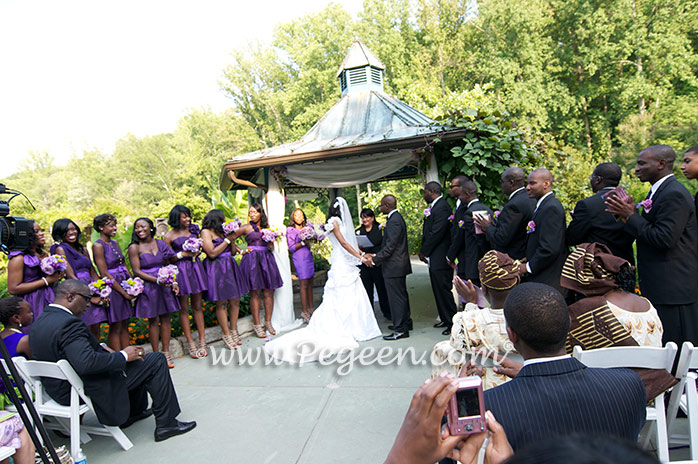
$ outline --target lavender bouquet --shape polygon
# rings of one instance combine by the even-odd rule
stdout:
[[[67,262],[65,258],[61,255],[57,254],[53,254],[41,260],[40,265],[41,270],[47,275],[52,275],[56,272],[64,272],[67,267]]]
[[[197,253],[201,251],[203,243],[203,240],[198,238],[190,237],[183,243],[182,248],[183,250],[189,252]]]
[[[264,228],[266,229],[261,229],[262,239],[264,241],[268,243],[274,242],[280,235],[278,232],[270,228]]]
[[[137,296],[143,292],[144,288],[144,282],[140,277],[135,277],[122,281],[121,284],[122,287],[127,294],[131,296]]]
[[[240,227],[241,227],[242,223],[239,218],[236,218],[224,224],[223,225],[223,231],[225,235],[236,232]]]
[[[321,225],[313,225],[315,237],[318,241],[323,241],[326,237],[326,233],[324,224],[319,224]]]
[[[158,270],[156,279],[158,284],[171,285],[176,283],[177,276],[179,272],[177,266],[171,264],[162,267]]]
[[[315,230],[312,224],[310,223],[309,223],[301,229],[300,230],[299,235],[302,241],[303,240],[310,240],[316,238],[316,235]]]
[[[112,292],[113,280],[107,277],[101,277],[95,281],[91,282],[88,286],[92,295],[95,296],[99,296],[102,298],[108,298]]]

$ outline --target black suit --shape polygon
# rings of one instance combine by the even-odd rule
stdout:
[[[495,224],[487,228],[486,233],[486,237],[492,248],[500,252],[508,254],[513,259],[523,259],[526,255],[526,226],[531,219],[535,208],[536,201],[528,196],[524,187],[515,193],[503,207]]]
[[[610,369],[588,368],[574,358],[530,364],[523,367],[515,379],[484,392],[485,405],[503,427],[512,448],[516,451],[530,444],[558,435],[577,433],[601,434],[636,442],[646,417],[645,398],[645,389],[639,376],[629,369]]]
[[[452,323],[452,319],[457,310],[453,296],[451,292],[452,288],[453,272],[446,259],[447,251],[450,245],[450,231],[451,225],[449,217],[452,213],[451,208],[443,197],[438,199],[430,209],[430,214],[424,219],[421,253],[429,259],[429,273],[431,285],[440,319],[450,327]]]
[[[492,211],[477,199],[468,205],[465,211],[462,225],[464,244],[464,251],[463,255],[464,263],[464,280],[470,280],[478,286],[480,285],[478,266],[478,262],[488,250],[489,245],[485,238],[485,234],[476,234],[473,216],[473,212],[480,211],[486,211],[492,218]]]
[[[561,271],[568,253],[565,243],[565,214],[563,206],[553,194],[549,194],[540,204],[535,211],[532,220],[535,224],[534,230],[527,234],[526,255],[531,272],[525,280],[532,282],[543,283],[555,288],[564,296],[567,292],[560,285]]]
[[[123,424],[130,416],[142,412],[147,406],[146,390],[151,395],[153,402],[152,408],[158,427],[166,426],[175,419],[180,410],[165,358],[161,353],[151,353],[146,355],[143,362],[135,361],[127,363],[121,352],[109,353],[99,344],[83,321],[60,307],[49,305],[32,325],[29,338],[32,355],[36,360],[54,362],[66,358],[83,382],[86,394],[91,398],[97,416],[101,424],[115,426]],[[60,404],[70,405],[70,384],[66,381],[45,378],[43,383],[49,395]]]
[[[652,205],[650,211],[631,215],[625,225],[625,230],[637,240],[637,253],[639,284],[642,295],[648,298],[656,308],[662,321],[664,330],[663,342],[673,341],[680,345],[684,340],[698,344],[698,307],[695,303],[698,299],[698,230],[694,200],[686,189],[672,175],[660,185],[652,197]]]
[[[633,245],[635,238],[626,232],[624,223],[620,221],[611,213],[607,212],[603,196],[614,187],[608,187],[598,191],[593,195],[578,202],[571,214],[572,220],[567,227],[566,236],[566,245],[573,246],[583,243],[601,243],[607,245],[612,253],[634,264]]]
[[[447,257],[451,262],[456,263],[457,261],[457,275],[463,279],[465,278],[465,237],[463,228],[458,225],[464,223],[467,207],[467,203],[461,201],[460,205],[456,208],[451,228],[451,234],[450,245],[447,251]]]
[[[373,256],[374,264],[381,265],[389,301],[393,324],[397,332],[407,333],[411,320],[409,301],[406,286],[406,276],[412,273],[411,264],[409,258],[406,223],[398,211],[394,210],[387,220],[383,233],[383,239],[380,251]]]

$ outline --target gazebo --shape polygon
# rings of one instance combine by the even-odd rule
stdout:
[[[221,190],[251,188],[250,196],[263,200],[271,226],[282,227],[285,207],[284,193],[278,179],[279,174],[287,180],[283,188],[290,191],[312,188],[336,189],[368,182],[415,177],[422,156],[428,156],[427,180],[437,180],[437,168],[434,154],[429,148],[437,137],[444,141],[463,139],[464,130],[446,131],[427,116],[398,99],[386,94],[383,87],[385,66],[361,41],[355,40],[351,46],[337,73],[341,94],[340,99],[300,140],[235,156],[228,160],[222,168],[219,183]],[[285,284],[276,291],[272,321],[274,326],[283,329],[294,325],[294,318],[290,266],[286,241],[275,244],[274,253]]]

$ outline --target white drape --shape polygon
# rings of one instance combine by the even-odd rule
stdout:
[[[428,167],[426,173],[426,182],[433,182],[431,181],[439,182],[438,173],[438,166],[435,155],[432,151],[429,156],[429,160]]]
[[[275,242],[273,253],[283,281],[283,286],[274,291],[274,306],[271,321],[277,332],[296,328],[302,324],[302,319],[296,319],[293,307],[293,299],[292,282],[287,241],[285,236]],[[266,201],[266,211],[270,226],[275,226],[285,233],[285,227],[283,223],[285,211],[285,199],[275,178],[270,175]]]
[[[341,188],[372,181],[393,173],[404,167],[413,157],[413,152],[408,150],[354,157],[346,159],[327,160],[320,163],[312,163],[287,166],[285,175],[291,180],[299,185],[321,188]]]

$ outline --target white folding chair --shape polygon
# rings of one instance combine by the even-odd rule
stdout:
[[[678,346],[672,342],[668,342],[664,348],[638,346],[616,347],[589,350],[585,351],[579,346],[574,347],[573,356],[588,367],[603,368],[615,368],[620,367],[633,368],[664,369],[671,373]],[[664,397],[663,393],[654,398],[653,405],[647,407],[646,421],[650,422],[650,427],[641,445],[646,450],[649,446],[650,437],[655,434],[657,454],[660,461],[669,462],[669,453],[666,415],[664,405]]]
[[[680,354],[676,372],[679,382],[672,390],[667,409],[667,418],[670,444],[684,445],[688,444],[690,448],[690,455],[692,460],[698,460],[698,395],[696,383],[697,374],[689,371],[698,369],[698,350],[689,342],[684,342]],[[686,414],[688,421],[688,435],[676,433],[677,419],[677,414],[679,407]]]
[[[82,381],[67,360],[62,359],[57,362],[31,361],[17,356],[13,361],[25,382],[34,393],[34,404],[38,414],[42,421],[44,416],[56,417],[59,421],[69,419],[69,426],[71,455],[75,460],[80,450],[80,441],[85,442],[90,440],[89,434],[112,436],[125,451],[134,446],[128,438],[119,427],[101,425],[92,426],[80,424],[80,416],[90,411],[94,414],[94,410],[91,400],[85,393]],[[42,377],[64,380],[71,384],[70,406],[60,405],[47,394],[42,383]],[[83,404],[79,404],[82,398]]]

